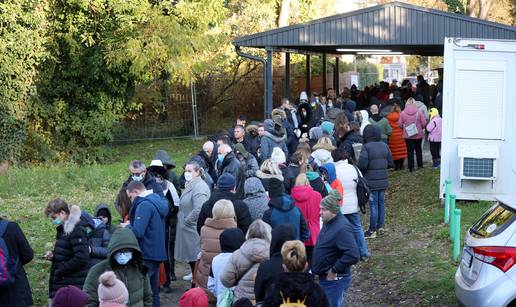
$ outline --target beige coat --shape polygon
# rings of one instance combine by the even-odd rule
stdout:
[[[233,228],[237,228],[237,224],[234,218],[229,218],[216,220],[212,218],[207,218],[204,225],[201,229],[200,240],[201,252],[201,256],[196,277],[196,282],[199,287],[206,288],[213,258],[220,253],[221,250],[219,238],[222,232],[226,229]]]
[[[262,239],[253,238],[248,240],[242,245],[240,249],[235,251],[231,256],[223,271],[221,277],[221,281],[224,286],[228,288],[235,286],[234,291],[234,301],[235,301],[241,298],[247,298],[253,301],[255,300],[254,287],[255,277],[259,264],[269,258],[269,253],[270,243]]]

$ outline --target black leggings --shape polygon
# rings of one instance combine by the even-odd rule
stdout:
[[[430,146],[430,150],[432,157],[433,162],[435,163],[440,161],[440,154],[441,146],[441,142],[433,142],[431,141],[429,142]]]
[[[395,169],[396,170],[402,170],[404,165],[404,159],[399,159],[394,161]]]
[[[408,168],[411,172],[414,168],[414,151],[415,151],[418,169],[423,167],[422,148],[422,139],[405,139],[406,145],[407,145],[408,155]]]

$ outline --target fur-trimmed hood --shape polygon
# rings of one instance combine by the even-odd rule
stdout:
[[[249,134],[254,135],[258,135],[258,125],[251,124],[247,126],[246,125],[245,131]]]
[[[280,180],[280,181],[284,181],[284,179],[282,175],[280,174],[274,175],[276,174],[269,174],[264,172],[260,170],[259,169],[256,173],[256,176],[261,179],[270,179],[274,178]]]
[[[71,233],[74,229],[76,225],[80,222],[81,215],[81,211],[80,207],[76,205],[72,205],[70,208],[70,212],[68,218],[63,224],[63,229],[65,234],[67,235]]]

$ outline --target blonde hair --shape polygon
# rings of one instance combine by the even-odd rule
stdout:
[[[285,266],[289,272],[303,272],[305,269],[307,261],[305,246],[301,241],[297,240],[293,240],[289,241],[285,241],[281,249],[282,261]]]
[[[252,239],[255,238],[263,239],[270,243],[271,241],[271,226],[260,219],[257,219],[250,225],[246,234],[246,240]]]
[[[309,186],[310,184],[308,179],[305,173],[300,173],[296,178],[295,182],[295,186]]]
[[[217,219],[235,218],[235,212],[233,204],[230,200],[222,199],[216,202],[212,210],[213,219],[219,220]]]
[[[261,171],[268,174],[275,175],[282,175],[282,173],[277,163],[275,163],[270,159],[266,159],[262,164],[260,168],[260,172]]]
[[[335,149],[330,138],[326,137],[323,137],[319,139],[315,145],[314,144],[313,150],[321,149],[325,149],[329,151],[331,151]]]
[[[411,97],[407,99],[406,104],[407,105],[415,104],[416,102],[417,101],[413,98]]]

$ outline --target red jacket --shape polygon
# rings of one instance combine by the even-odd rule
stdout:
[[[291,191],[291,196],[294,200],[296,205],[300,210],[307,223],[310,232],[310,236],[305,242],[305,246],[314,246],[320,231],[320,205],[322,198],[321,194],[313,190],[311,186],[294,186]]]

